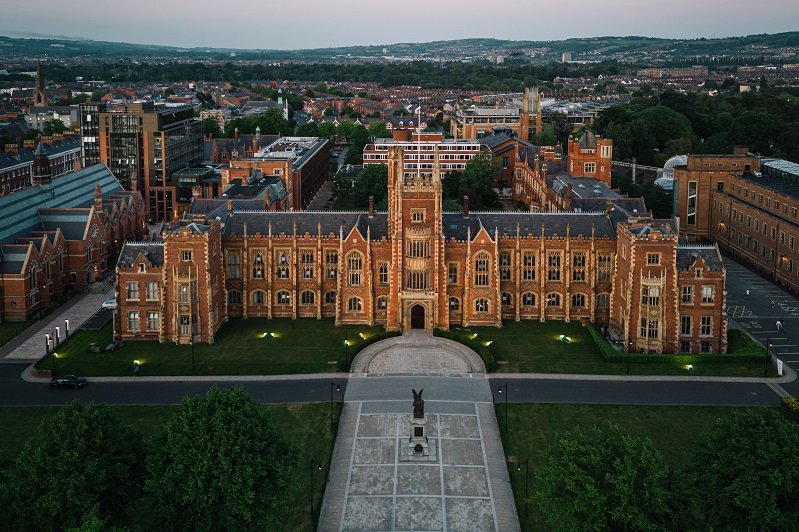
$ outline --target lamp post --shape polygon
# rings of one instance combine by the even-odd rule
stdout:
[[[508,429],[508,384],[506,383],[503,385],[499,386],[498,390],[498,394],[501,395],[503,394],[503,387],[505,391],[505,421],[504,419],[505,431],[509,430]]]
[[[58,347],[60,343],[60,329],[57,325],[55,328],[55,347]]]
[[[345,338],[344,342],[345,350],[345,368],[348,372],[349,370],[348,347],[349,345],[348,337],[348,333],[345,332]]]
[[[65,332],[65,337],[68,338],[69,336],[69,320],[67,319],[64,320]]]
[[[490,333],[489,340],[487,343],[489,350],[488,370],[490,373],[491,369],[491,365],[493,358],[492,354],[492,350],[493,338],[492,333]]]
[[[529,516],[528,515],[528,506],[527,499],[529,495],[528,493],[529,481],[529,459],[523,462],[517,463],[517,471],[525,470],[525,500],[524,498],[525,506],[525,517]]]
[[[195,361],[193,345],[194,344],[193,339],[193,333],[192,335],[189,339],[188,342],[191,347],[192,368],[192,375],[196,374],[195,373]]]
[[[321,471],[322,469],[322,463],[312,464],[311,473],[310,472],[311,477],[310,500],[310,513],[312,520],[314,515],[314,480],[316,470]]]
[[[333,430],[333,396],[334,388],[337,393],[341,391],[340,385],[339,385],[331,381],[330,398],[330,429]]]
[[[634,342],[630,341],[628,346],[627,353],[627,357],[626,372],[628,376],[630,373],[630,352],[632,348]]]
[[[772,343],[769,336],[768,338],[767,336],[766,349],[766,359],[764,377],[768,377],[768,370],[771,356],[770,349],[772,347]]]

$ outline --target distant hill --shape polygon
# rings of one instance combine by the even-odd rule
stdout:
[[[0,60],[7,61],[25,59],[94,61],[101,62],[125,60],[156,61],[165,59],[191,61],[217,60],[300,61],[340,61],[405,57],[420,59],[453,60],[475,57],[485,57],[490,54],[507,57],[522,56],[555,57],[566,51],[576,56],[610,58],[619,54],[684,56],[731,55],[753,56],[766,55],[779,49],[799,47],[799,32],[788,32],[716,39],[672,39],[650,38],[641,36],[576,38],[557,41],[519,41],[478,38],[420,43],[407,43],[296,50],[245,49],[196,47],[188,48],[154,45],[145,45],[86,40],[46,39],[25,39],[0,36]]]

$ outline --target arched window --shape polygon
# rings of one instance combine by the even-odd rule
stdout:
[[[242,303],[242,295],[241,291],[235,290],[229,290],[228,293],[228,304],[235,304],[237,305]]]
[[[449,307],[450,311],[459,311],[460,309],[460,302],[458,298],[454,297],[450,297],[449,300]]]
[[[511,294],[508,292],[502,292],[501,295],[501,303],[502,307],[511,307],[513,303],[513,299]]]
[[[336,302],[336,291],[329,291],[325,293],[325,304],[335,304]]]
[[[382,297],[378,297],[376,301],[376,306],[377,310],[382,311],[386,311],[387,309],[387,304],[388,298],[384,296]]]
[[[291,292],[283,290],[276,293],[276,305],[291,305]]]
[[[357,297],[353,297],[348,300],[347,308],[348,306],[348,311],[357,312],[362,312],[362,300]]]
[[[586,305],[586,299],[585,295],[581,293],[577,293],[572,295],[571,302],[572,307],[584,308]]]
[[[308,290],[301,292],[301,304],[306,305],[310,305],[314,304],[315,300],[315,295],[313,291]]]
[[[535,294],[531,292],[526,293],[522,294],[522,307],[534,307],[536,304],[536,299]]]
[[[489,304],[488,300],[482,298],[475,300],[475,312],[480,313],[489,313]]]
[[[361,253],[354,251],[349,254],[347,259],[348,269],[348,285],[357,286],[362,284],[362,275],[363,259]]]
[[[481,252],[476,255],[475,262],[475,286],[489,286],[489,262],[490,258],[488,254],[484,252]]]
[[[266,293],[261,290],[256,290],[252,292],[251,299],[253,305],[264,305],[266,302]]]
[[[546,302],[547,307],[561,307],[561,298],[560,294],[556,293],[551,293],[547,295],[547,304]]]
[[[597,294],[596,304],[597,308],[610,308],[610,294],[606,293]]]

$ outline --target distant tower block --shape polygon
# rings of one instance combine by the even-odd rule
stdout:
[[[572,56],[571,52],[563,52],[561,62],[564,63],[569,62],[572,60]]]

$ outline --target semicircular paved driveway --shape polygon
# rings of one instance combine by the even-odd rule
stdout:
[[[356,373],[383,374],[437,374],[441,375],[454,374],[485,373],[485,366],[480,356],[472,350],[462,344],[446,339],[432,336],[429,332],[420,330],[411,330],[400,336],[383,340],[365,348],[353,360],[351,372]]]

